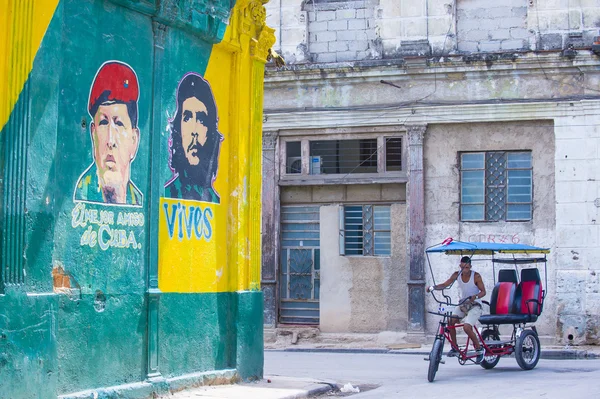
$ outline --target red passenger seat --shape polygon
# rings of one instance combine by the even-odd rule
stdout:
[[[521,272],[521,281],[517,288],[515,299],[515,306],[518,313],[530,316],[533,319],[528,321],[535,321],[542,311],[544,294],[538,269],[523,269]]]
[[[490,315],[484,315],[479,318],[480,323],[487,325],[494,324],[517,324],[522,323],[535,322],[542,311],[544,294],[538,269],[523,269],[521,272],[521,281],[514,290],[509,286],[510,282],[501,282],[501,274],[504,270],[499,271],[499,282],[493,290],[490,306]],[[516,283],[516,273],[503,279],[513,279]],[[507,270],[506,276],[509,276],[508,272],[514,272],[514,270]],[[507,308],[509,311],[505,313],[500,313],[500,311],[504,312]],[[510,300],[511,306],[506,302]]]
[[[485,324],[502,324],[505,315],[514,313],[515,297],[517,286],[517,274],[515,269],[501,269],[498,274],[498,282],[493,289],[490,302],[490,315],[484,315],[479,318],[480,323]]]

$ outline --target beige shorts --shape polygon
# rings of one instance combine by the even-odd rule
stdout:
[[[470,324],[471,326],[475,326],[479,318],[482,314],[482,306],[478,303],[474,304],[468,304],[455,308],[452,314],[460,318],[462,323],[466,324]]]

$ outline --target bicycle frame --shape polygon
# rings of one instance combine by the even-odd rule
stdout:
[[[517,325],[513,325],[513,329],[510,340],[496,343],[484,340],[477,326],[473,326],[474,331],[485,351],[485,356],[503,356],[512,354],[515,349],[514,343],[522,331],[529,329],[536,331],[535,326]],[[459,353],[458,359],[463,362],[476,357],[476,354],[468,355],[470,349],[476,350],[471,339],[467,335],[467,340],[464,349],[452,340],[450,333],[451,328],[455,330],[464,326],[464,323],[458,324],[452,326],[445,320],[453,316],[444,315],[444,318],[440,321],[436,338],[440,338],[444,342],[447,340],[451,347]],[[500,336],[497,326],[487,326],[483,329],[493,331]]]
[[[464,323],[452,325],[449,324],[447,320],[452,316],[445,314],[443,318],[439,323],[438,333],[436,334],[436,338],[441,338],[443,343],[446,339],[450,343],[451,347],[459,352],[458,360],[463,363],[469,360],[475,363],[476,354],[474,353],[471,355],[468,354],[470,346],[473,345],[473,351],[475,347],[472,343],[471,339],[467,335],[467,340],[463,350],[457,343],[453,341],[450,334],[450,330],[459,328],[464,326]],[[495,355],[492,351],[484,342],[480,333],[476,326],[473,326],[475,332],[486,352],[489,351]]]

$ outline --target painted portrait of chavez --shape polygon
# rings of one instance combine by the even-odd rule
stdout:
[[[218,130],[218,119],[216,103],[209,83],[197,73],[188,73],[183,77],[178,86],[176,97],[177,107],[174,118],[170,122],[169,127],[171,132],[170,145],[170,167],[174,176],[165,184],[165,197],[186,199],[220,204],[220,197],[213,187],[217,174],[220,148],[223,137]]]
[[[74,192],[74,201],[142,207],[143,195],[131,180],[131,164],[135,158],[138,150],[140,135],[138,127],[138,109],[139,89],[137,75],[129,65],[119,61],[107,61],[99,68],[91,86],[88,104],[88,111],[92,119],[90,126],[93,162],[79,177]]]

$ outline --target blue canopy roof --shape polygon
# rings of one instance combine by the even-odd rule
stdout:
[[[426,252],[430,253],[463,254],[467,255],[472,254],[488,254],[488,255],[496,253],[513,254],[543,253],[545,254],[551,251],[547,248],[543,248],[520,244],[508,244],[481,242],[470,242],[452,241],[446,244],[442,243],[426,250]]]

